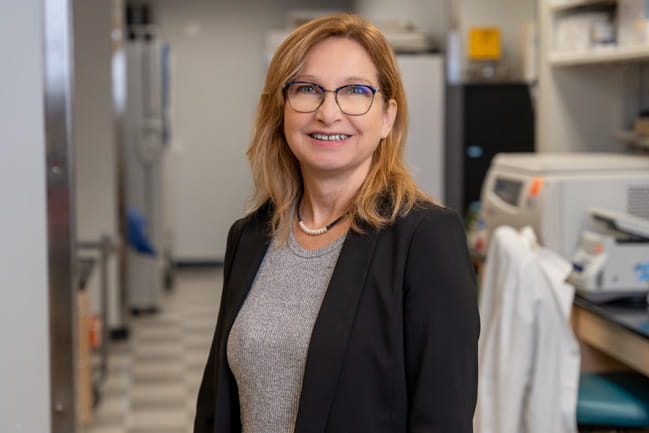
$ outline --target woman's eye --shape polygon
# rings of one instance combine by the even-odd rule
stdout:
[[[360,86],[351,86],[346,88],[344,92],[345,94],[354,95],[368,95],[372,92],[371,91],[368,87],[358,85]]]
[[[307,85],[301,84],[303,85],[298,85],[296,91],[297,93],[314,94],[319,93],[318,90],[320,90],[316,87],[312,85]]]

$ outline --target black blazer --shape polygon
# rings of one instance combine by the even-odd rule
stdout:
[[[308,350],[295,433],[470,433],[476,400],[477,378],[477,343],[479,331],[475,278],[467,251],[464,231],[458,216],[452,211],[430,204],[423,204],[385,229],[358,234],[350,231],[344,243],[315,324]],[[230,329],[255,277],[270,241],[267,230],[270,212],[267,206],[236,222],[229,231],[224,267],[224,283],[219,318],[199,393],[194,433],[240,433],[241,429],[237,385],[226,359],[226,343]]]

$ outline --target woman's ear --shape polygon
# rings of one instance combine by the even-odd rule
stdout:
[[[383,115],[383,126],[381,136],[382,139],[386,138],[392,129],[396,116],[398,109],[397,103],[394,99],[390,99],[387,103]]]

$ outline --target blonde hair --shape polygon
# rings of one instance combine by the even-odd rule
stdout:
[[[257,209],[268,202],[272,202],[273,214],[270,231],[279,234],[278,239],[282,242],[286,239],[291,224],[292,208],[301,195],[303,186],[299,163],[289,148],[283,132],[285,98],[284,93],[285,84],[299,74],[310,49],[321,41],[330,37],[346,38],[358,42],[368,53],[377,70],[379,87],[386,102],[393,98],[397,104],[397,114],[392,130],[379,144],[374,154],[370,171],[348,208],[348,212],[351,216],[351,229],[363,233],[363,227],[378,229],[410,211],[419,201],[433,201],[418,189],[406,167],[403,158],[407,129],[407,104],[399,71],[393,51],[385,38],[376,27],[360,16],[349,14],[338,14],[314,20],[299,27],[280,45],[270,63],[259,103],[253,138],[247,152],[252,172],[255,189],[253,195],[253,209]]]

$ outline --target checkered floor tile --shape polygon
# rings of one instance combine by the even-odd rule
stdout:
[[[123,342],[111,342],[108,363],[108,375],[100,387],[100,400],[94,411],[92,423],[83,429],[83,433],[191,433],[195,407],[195,400],[217,317],[222,278],[221,269],[204,269],[188,270],[184,269],[177,272],[176,286],[171,293],[165,294],[159,314],[132,317],[129,324],[130,338]]]

